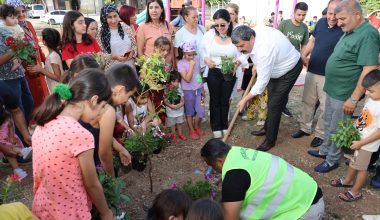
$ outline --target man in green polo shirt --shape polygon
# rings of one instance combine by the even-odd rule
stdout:
[[[322,163],[315,167],[315,171],[323,173],[328,172],[338,167],[341,154],[341,150],[331,142],[330,135],[335,133],[338,121],[351,116],[355,109],[358,101],[363,95],[365,90],[362,86],[362,80],[366,74],[378,67],[378,56],[380,48],[380,37],[378,31],[370,25],[369,21],[363,17],[360,4],[354,0],[344,0],[336,6],[335,11],[338,24],[345,33],[338,42],[335,47],[333,52],[329,58],[326,65],[324,91],[326,92],[325,113],[324,115],[325,141],[319,150],[312,150],[308,151],[309,154],[316,157],[327,158]]]
[[[205,162],[217,172],[222,173],[222,204],[224,211],[224,219],[228,220],[249,219],[247,220],[268,219],[308,219],[321,220],[324,212],[324,202],[322,192],[315,180],[306,173],[288,163],[280,157],[264,152],[242,147],[231,147],[225,143],[218,139],[211,139],[205,144],[201,150],[201,155]]]

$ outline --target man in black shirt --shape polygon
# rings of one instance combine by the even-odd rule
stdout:
[[[293,166],[277,156],[251,149],[240,147],[231,147],[218,139],[211,139],[205,144],[201,150],[201,155],[207,164],[212,167],[215,171],[222,174],[222,203],[225,219],[231,220],[238,219],[274,219],[278,218],[283,219],[322,219],[324,211],[324,204],[322,192],[315,181],[308,174]]]

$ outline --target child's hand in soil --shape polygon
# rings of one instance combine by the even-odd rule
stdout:
[[[361,142],[359,141],[353,141],[351,146],[349,147],[354,150],[359,150],[362,146]]]
[[[131,161],[131,157],[130,153],[126,150],[122,150],[124,151],[119,152],[120,159],[122,164],[125,166],[129,165]]]

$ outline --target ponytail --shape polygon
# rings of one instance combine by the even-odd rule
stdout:
[[[112,93],[111,89],[107,80],[104,74],[101,70],[97,69],[90,68],[80,72],[78,77],[71,81],[69,85],[60,83],[55,86],[51,95],[47,97],[42,105],[38,108],[37,112],[34,117],[34,119],[38,125],[42,126],[54,119],[62,112],[65,106],[71,104],[75,104],[82,101],[91,99],[94,96],[98,96],[98,103],[102,101],[109,101],[111,97]]]

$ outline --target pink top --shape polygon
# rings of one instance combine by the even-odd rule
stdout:
[[[0,144],[9,145],[15,145],[21,148],[23,147],[23,145],[21,141],[15,133],[14,131],[14,139],[16,143],[15,144],[10,142],[9,139],[9,124],[14,122],[8,119],[0,125]]]
[[[148,56],[154,52],[154,44],[155,40],[159,37],[164,36],[171,42],[172,42],[172,35],[173,31],[170,26],[170,25],[165,22],[166,23],[161,23],[160,27],[158,27],[154,26],[151,22],[147,23],[144,23],[140,25],[137,31],[136,38],[137,42],[142,41],[144,41],[144,45],[143,52],[144,55]],[[171,61],[171,58],[172,54],[170,53],[166,59],[166,61]]]
[[[43,126],[37,126],[32,137],[33,147],[33,165],[34,187],[34,197],[32,209],[33,213],[41,220],[48,219],[62,220],[73,219],[91,219],[91,202],[84,186],[80,165],[77,156],[83,152],[94,148],[94,141],[93,136],[74,119],[66,116],[59,116]]]

